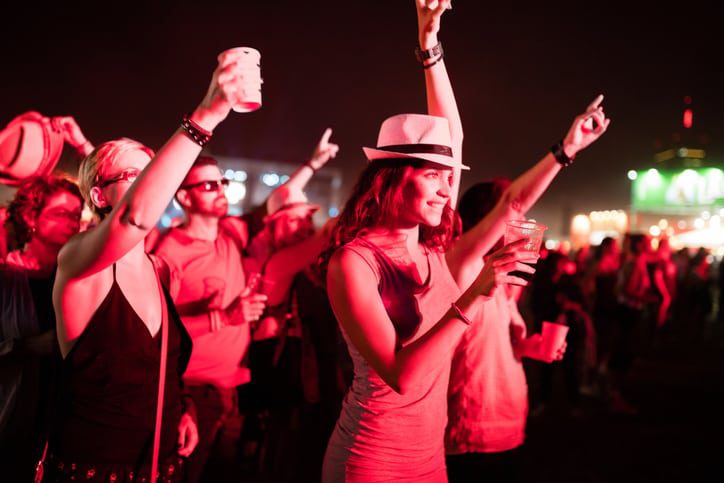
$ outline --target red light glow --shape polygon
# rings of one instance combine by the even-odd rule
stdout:
[[[686,129],[691,128],[693,123],[693,112],[691,109],[687,109],[684,111],[683,120],[683,124]]]

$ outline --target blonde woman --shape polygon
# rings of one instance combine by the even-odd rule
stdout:
[[[159,373],[162,321],[168,319],[168,351],[159,470],[166,482],[180,479],[179,457],[189,456],[198,440],[193,413],[182,405],[180,377],[190,354],[191,344],[168,295],[160,283],[155,263],[144,253],[143,239],[160,217],[216,126],[225,119],[242,78],[233,56],[223,56],[214,74],[206,96],[192,114],[185,116],[181,126],[155,155],[149,148],[129,139],[110,141],[99,146],[82,162],[79,175],[81,191],[87,203],[101,219],[97,226],[72,238],[60,252],[53,299],[57,322],[58,339],[63,360],[60,401],[55,426],[51,433],[46,469],[46,481],[68,481],[81,479],[95,481],[135,481],[151,467]]]

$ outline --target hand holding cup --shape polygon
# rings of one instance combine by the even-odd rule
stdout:
[[[531,252],[525,248],[531,241],[527,238],[523,238],[505,245],[485,258],[484,266],[474,283],[477,293],[487,297],[492,296],[497,288],[504,284],[508,284],[524,286],[528,284],[528,280],[513,273],[517,271],[523,274],[532,274],[536,271],[533,265],[538,261],[538,254]]]
[[[263,82],[260,70],[260,54],[258,50],[248,47],[236,47],[225,51],[218,55],[219,64],[230,66],[235,80],[229,91],[229,100],[235,112],[251,112],[260,108],[262,104],[261,93],[261,86]]]

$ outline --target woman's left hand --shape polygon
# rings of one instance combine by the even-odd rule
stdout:
[[[188,457],[193,451],[197,445],[199,440],[197,426],[194,420],[188,413],[184,413],[181,417],[178,427],[178,454],[183,457]]]
[[[431,49],[437,42],[437,34],[440,28],[440,19],[444,11],[449,8],[451,4],[451,0],[416,0],[420,46],[423,49]]]

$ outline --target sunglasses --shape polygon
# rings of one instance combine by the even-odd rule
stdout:
[[[123,181],[126,181],[130,183],[133,183],[140,173],[140,170],[134,168],[130,168],[123,171],[116,176],[103,180],[99,180],[96,185],[100,188],[104,188],[112,184]]]
[[[220,189],[228,187],[229,183],[229,180],[224,178],[220,180],[211,180],[194,183],[180,186],[183,189],[191,189],[201,187],[203,191],[208,192],[217,191]]]

